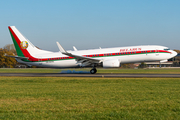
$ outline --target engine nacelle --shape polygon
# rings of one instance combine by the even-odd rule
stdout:
[[[104,68],[118,67],[120,67],[120,61],[117,59],[109,59],[111,60],[107,60],[103,61],[103,64],[102,64]]]

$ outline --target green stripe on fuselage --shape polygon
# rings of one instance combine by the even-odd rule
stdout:
[[[169,54],[171,53],[163,52],[153,52],[149,53],[139,53],[131,54],[127,54],[113,55],[102,56],[98,56],[90,57],[91,58],[96,58],[107,57],[120,56],[128,56],[133,55],[146,54],[151,54],[164,53]],[[23,61],[28,62],[42,62],[55,61],[59,61],[68,60],[72,60],[76,58],[71,58],[69,59],[61,59],[51,60],[37,61],[27,61],[23,60]]]

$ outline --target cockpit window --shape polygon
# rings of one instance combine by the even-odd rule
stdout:
[[[168,48],[167,49],[163,49],[167,51],[171,49]]]

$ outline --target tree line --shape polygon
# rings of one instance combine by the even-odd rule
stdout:
[[[15,48],[13,44],[9,44],[7,45],[2,48],[0,48],[0,68],[14,68],[16,66],[17,62],[15,59],[15,58],[4,56],[7,54],[8,55],[12,55],[13,56],[17,55]]]

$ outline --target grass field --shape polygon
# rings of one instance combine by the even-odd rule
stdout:
[[[97,73],[122,73],[127,74],[125,73],[136,74],[180,74],[180,68],[164,68],[148,69],[109,69],[97,68]],[[55,69],[39,68],[23,68],[19,69],[15,68],[1,68],[0,71],[0,73],[9,73],[7,72],[12,73],[59,73],[63,70],[69,70],[69,69]],[[92,68],[86,68],[80,69],[82,68],[75,68],[77,69],[73,68],[75,69],[71,69],[70,70],[83,71],[88,71]]]
[[[164,119],[168,120],[173,119],[180,119],[180,78],[110,78],[73,78],[51,77],[0,77],[0,119],[68,119],[66,120],[73,119],[128,119],[126,120],[135,119]]]

